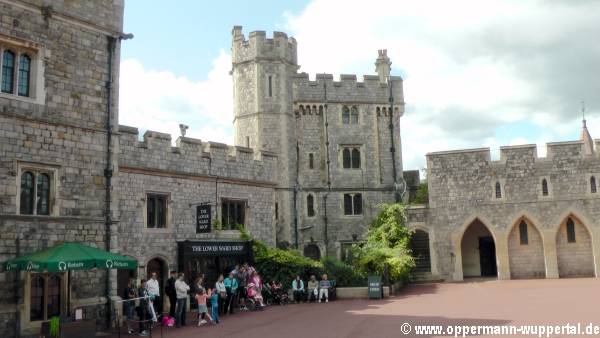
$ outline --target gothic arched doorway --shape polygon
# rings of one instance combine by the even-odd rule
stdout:
[[[429,235],[426,231],[417,229],[414,233],[411,239],[410,246],[412,254],[415,259],[415,266],[413,269],[414,272],[431,272],[431,263],[430,250]]]
[[[164,293],[164,285],[168,274],[167,270],[167,266],[166,262],[162,259],[157,257],[152,259],[147,263],[146,268],[146,279],[150,279],[153,273],[157,273],[157,279],[159,283],[160,291],[160,296],[157,306],[158,309],[163,309]]]
[[[315,260],[319,260],[321,257],[321,255],[320,250],[318,246],[314,244],[310,244],[304,247],[304,256],[308,257]]]
[[[463,277],[488,277],[497,276],[497,268],[495,242],[493,237],[490,231],[479,219],[475,219],[466,229],[462,236],[461,245],[461,252]]]

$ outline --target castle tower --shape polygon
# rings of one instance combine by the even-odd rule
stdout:
[[[378,72],[379,79],[381,83],[386,83],[390,75],[391,69],[391,63],[390,59],[387,55],[387,49],[383,49],[378,51],[378,57],[375,62],[376,70],[377,74]]]
[[[275,152],[279,159],[279,169],[277,174],[281,192],[273,206],[276,210],[278,224],[290,224],[293,220],[293,189],[296,182],[296,163],[295,118],[293,112],[292,76],[298,71],[296,40],[281,32],[273,32],[273,38],[267,38],[264,31],[252,31],[246,40],[242,32],[242,26],[235,26],[232,31],[232,70],[234,93],[234,143],[239,146]],[[278,242],[290,241],[289,230],[278,234]]]

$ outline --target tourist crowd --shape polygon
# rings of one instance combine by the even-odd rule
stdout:
[[[245,310],[262,309],[267,301],[283,304],[288,302],[288,290],[280,284],[274,281],[264,284],[258,272],[251,266],[245,263],[235,267],[226,277],[220,275],[215,284],[208,287],[204,285],[204,276],[200,275],[191,282],[186,282],[185,274],[172,271],[162,294],[160,289],[160,285],[157,279],[157,273],[153,272],[149,280],[141,279],[139,287],[135,287],[135,280],[131,279],[123,293],[124,312],[128,333],[133,335],[134,331],[132,324],[137,319],[140,336],[147,336],[149,326],[155,325],[160,319],[163,325],[180,327],[186,325],[188,299],[193,299],[197,307],[196,324],[200,326],[209,323],[218,324],[220,315],[232,315],[236,309]],[[332,284],[325,273],[319,282],[313,274],[308,281],[306,286],[300,276],[296,276],[291,285],[295,302],[314,301],[329,301],[329,294]],[[169,309],[168,314],[162,312],[162,302],[165,295],[169,300]]]

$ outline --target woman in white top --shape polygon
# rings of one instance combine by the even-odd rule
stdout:
[[[224,282],[224,277],[222,273],[221,275],[219,275],[218,279],[215,285],[215,289],[214,292],[218,293],[219,305],[218,303],[219,314],[223,314],[224,306],[227,296],[227,294]]]

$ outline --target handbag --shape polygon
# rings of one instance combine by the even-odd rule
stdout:
[[[218,293],[220,294],[219,295],[221,299],[226,299],[227,297],[227,293],[223,291],[222,291]]]

